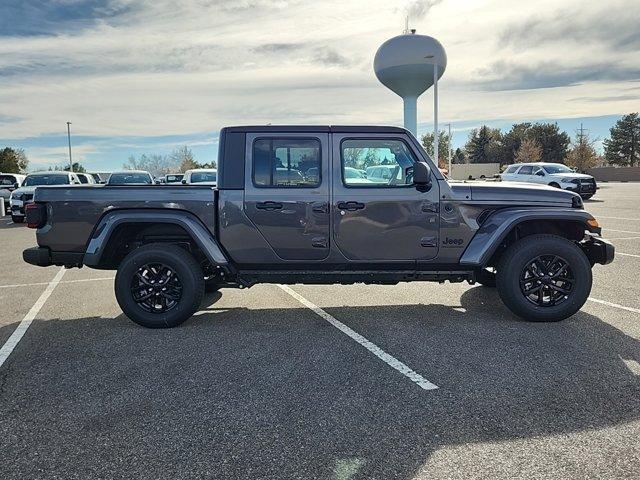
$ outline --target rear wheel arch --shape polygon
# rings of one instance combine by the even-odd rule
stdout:
[[[207,264],[228,267],[228,263],[225,255],[213,236],[197,217],[188,212],[174,211],[131,210],[131,211],[108,212],[98,223],[87,245],[84,261],[85,264],[94,268],[113,269],[132,251],[144,245],[152,243],[175,244],[186,250],[204,265]]]

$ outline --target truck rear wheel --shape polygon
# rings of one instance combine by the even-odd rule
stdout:
[[[115,292],[117,300],[125,315],[137,324],[150,328],[168,328],[178,326],[192,316],[200,306],[204,292],[204,277],[200,266],[193,256],[178,246],[166,244],[156,243],[140,247],[128,254],[119,266],[115,280]]]
[[[500,261],[496,278],[498,293],[507,307],[517,315],[527,320],[539,322],[563,320],[577,312],[585,303],[591,290],[592,282],[591,264],[582,250],[572,242],[562,237],[544,234],[526,237],[511,245],[505,252]]]

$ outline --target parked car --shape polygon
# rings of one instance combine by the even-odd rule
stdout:
[[[181,184],[194,185],[194,184],[201,185],[208,185],[215,186],[217,183],[217,169],[192,169],[185,172],[184,176],[181,180]]]
[[[180,184],[183,179],[185,175],[183,174],[166,174],[164,177],[164,182],[162,183],[169,184]]]
[[[26,175],[21,187],[12,192],[10,198],[10,206],[12,221],[15,223],[21,223],[24,221],[26,205],[33,201],[34,194],[36,187],[40,186],[63,185],[78,185],[81,183],[76,173],[63,171],[48,171],[44,172],[37,172]]]
[[[592,283],[592,265],[613,262],[614,246],[603,238],[597,220],[584,209],[581,197],[575,193],[546,186],[496,182],[448,183],[411,133],[398,127],[317,127],[253,126],[221,129],[218,188],[149,187],[37,188],[34,204],[28,206],[27,224],[35,229],[38,246],[23,251],[24,260],[38,266],[58,265],[116,270],[115,291],[119,305],[131,320],[147,327],[160,328],[178,326],[199,309],[204,291],[225,287],[245,288],[260,283],[370,283],[393,284],[406,281],[467,282],[496,286],[501,299],[516,314],[530,321],[559,321],[577,312],[588,298]],[[352,184],[344,177],[344,159],[352,159],[366,150],[369,164],[395,164],[395,174],[384,184]],[[313,166],[321,173],[313,184],[304,179],[297,185],[277,170],[306,171]]]
[[[26,176],[20,174],[6,173],[0,173],[0,201],[4,201],[7,213],[10,209],[10,196],[13,191],[21,186]]]
[[[96,182],[94,178],[91,174],[87,173],[76,173],[77,176],[81,184],[92,184],[90,185],[96,184]]]
[[[126,170],[119,172],[112,172],[107,182],[107,185],[147,185],[151,185],[155,184],[153,178],[149,172],[143,171]]]
[[[556,163],[549,163],[540,162],[536,163],[526,163],[510,165],[505,170],[500,176],[502,181],[513,181],[534,183],[547,185],[578,193],[584,199],[589,199],[596,193],[597,185],[594,177],[590,175],[577,173],[565,165]]]
[[[381,165],[371,166],[367,167],[365,171],[367,180],[371,183],[380,183],[385,184],[390,182],[393,177],[399,174],[398,164],[393,165]]]

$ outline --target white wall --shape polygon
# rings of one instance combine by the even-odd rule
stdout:
[[[495,174],[499,173],[500,163],[487,163],[485,164],[452,164],[450,178],[458,180],[466,180],[471,176],[476,179],[480,179],[482,175],[486,178],[493,178]]]

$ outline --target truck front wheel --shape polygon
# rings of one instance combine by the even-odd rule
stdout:
[[[168,328],[178,326],[193,315],[199,307],[204,293],[204,277],[200,266],[193,256],[178,246],[157,243],[142,246],[129,253],[119,265],[115,280],[115,294],[122,311],[134,322],[149,328]]]
[[[517,315],[527,320],[539,322],[563,320],[577,312],[585,303],[591,290],[592,282],[591,264],[582,250],[572,242],[562,237],[545,234],[526,236],[510,246],[502,256],[497,272],[496,281],[498,292],[505,305]]]

